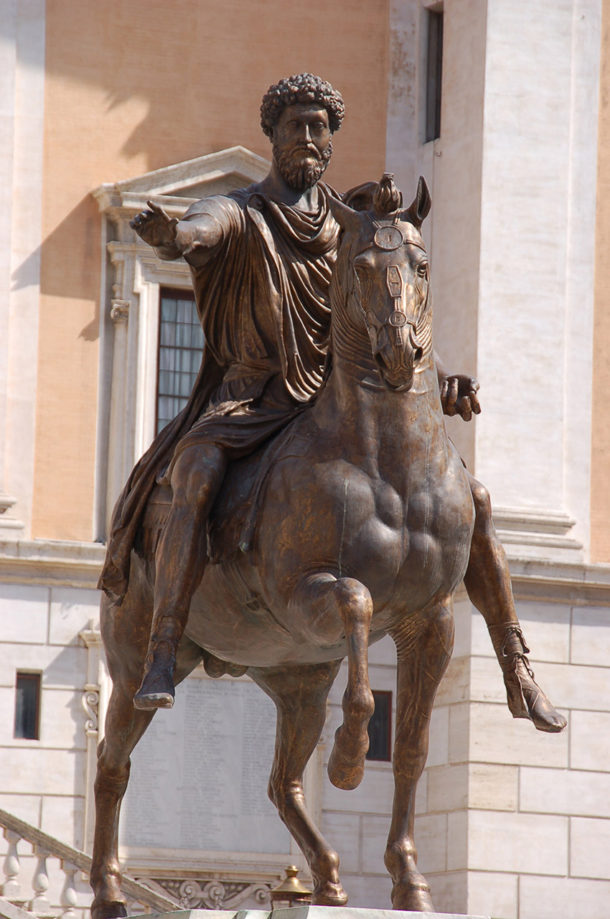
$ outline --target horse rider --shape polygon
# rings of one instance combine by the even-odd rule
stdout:
[[[269,174],[259,183],[226,195],[205,198],[193,204],[179,222],[153,203],[131,221],[135,232],[164,259],[184,258],[190,267],[205,343],[201,369],[187,406],[158,436],[132,472],[115,508],[106,558],[99,585],[119,605],[127,591],[130,553],[150,492],[160,477],[171,485],[172,504],[156,550],[153,620],[142,682],[133,700],[137,709],[172,707],[176,650],[187,621],[191,599],[203,575],[206,559],[206,522],[230,462],[252,452],[311,403],[323,383],[329,346],[330,316],[328,290],[339,241],[339,230],[327,203],[337,193],[320,180],[332,156],[332,138],[345,116],[342,97],[330,84],[307,72],[272,84],[261,102],[261,125],[272,144],[273,158]],[[513,716],[531,718],[540,730],[559,731],[566,724],[534,681],[513,601],[506,559],[491,522],[491,510],[486,490],[471,478],[476,517],[470,563],[465,582],[473,603],[483,611],[504,676]],[[476,380],[462,374],[448,374],[437,361],[443,411],[469,420],[479,409]]]

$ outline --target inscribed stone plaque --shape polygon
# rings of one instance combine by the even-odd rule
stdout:
[[[248,681],[190,678],[178,688],[174,708],[169,711],[160,710],[132,755],[131,778],[122,812],[121,844],[126,846],[235,852],[290,853],[290,837],[266,794],[275,741],[275,707],[256,685]]]

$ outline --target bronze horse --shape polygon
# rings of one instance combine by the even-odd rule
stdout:
[[[340,905],[348,901],[338,875],[339,859],[306,812],[302,784],[303,770],[322,734],[328,693],[344,656],[348,658],[348,679],[343,701],[344,724],[338,729],[328,767],[330,779],[338,788],[355,788],[362,778],[368,742],[367,725],[374,708],[367,667],[367,645],[389,632],[397,646],[397,705],[394,753],[395,796],[385,862],[393,880],[392,903],[397,910],[433,910],[428,885],[417,868],[413,829],[415,788],[426,761],[431,707],[453,646],[452,595],[464,576],[468,563],[475,515],[468,475],[445,431],[432,347],[428,262],[420,228],[431,203],[422,179],[410,208],[360,213],[335,200],[330,205],[344,231],[330,290],[332,310],[332,370],[314,406],[299,415],[274,448],[258,498],[255,533],[251,552],[227,552],[240,511],[240,483],[254,478],[255,459],[242,460],[217,501],[215,543],[225,548],[216,564],[209,565],[192,602],[189,620],[177,657],[176,678],[182,681],[202,659],[210,674],[246,672],[273,700],[277,708],[277,740],[268,793],[307,859],[315,884],[314,903]],[[141,678],[152,616],[155,540],[168,506],[159,490],[151,500],[132,559],[129,589],[120,612],[106,596],[102,598],[101,625],[113,685],[95,785],[97,814],[92,875],[94,919],[125,916],[117,853],[118,814],[129,776],[130,755],[154,714],[134,709],[132,700]]]

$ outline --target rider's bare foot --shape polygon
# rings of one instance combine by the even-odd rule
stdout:
[[[175,662],[175,651],[173,643],[169,641],[157,641],[152,652],[147,658],[143,680],[133,700],[134,707],[141,710],[148,710],[173,707],[175,694],[173,677]]]
[[[518,623],[512,622],[499,627],[491,627],[490,631],[501,667],[507,692],[508,707],[514,718],[522,718],[531,720],[537,729],[546,732],[557,733],[565,728],[567,721],[554,707],[548,698],[535,681],[534,674],[526,655],[529,651]]]
[[[561,731],[566,727],[567,721],[554,707],[548,698],[535,681],[534,674],[529,665],[528,658],[522,655],[514,663],[514,669],[504,672],[504,680],[507,692],[508,707],[514,718],[523,718],[530,719],[538,730],[547,732],[556,733]]]

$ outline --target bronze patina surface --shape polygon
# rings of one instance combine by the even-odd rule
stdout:
[[[277,704],[277,743],[268,793],[307,859],[314,881],[313,903],[340,905],[348,900],[338,874],[339,860],[306,812],[302,773],[322,733],[328,693],[343,658],[349,662],[342,725],[337,732],[327,772],[338,788],[356,788],[363,775],[373,703],[367,668],[368,643],[390,633],[397,647],[397,713],[394,752],[395,795],[385,860],[393,881],[392,902],[397,910],[433,910],[429,887],[417,869],[413,827],[415,789],[427,756],[429,714],[453,646],[452,594],[463,578],[472,601],[484,615],[504,677],[511,713],[545,731],[561,731],[566,723],[534,681],[513,601],[506,558],[493,528],[488,493],[466,470],[444,429],[443,411],[469,419],[478,409],[476,380],[444,371],[434,356],[428,259],[420,228],[431,204],[423,178],[408,209],[390,175],[340,196],[320,181],[343,113],[341,97],[325,82],[306,73],[271,87],[262,104],[262,122],[273,143],[273,166],[265,181],[230,195],[201,200],[178,222],[153,205],[134,220],[134,229],[165,258],[185,257],[190,265],[207,348],[190,403],[157,439],[135,469],[117,505],[103,576],[102,630],[113,687],[95,781],[97,814],[92,879],[95,919],[125,915],[117,856],[118,813],[128,779],[130,754],[158,708],[172,706],[175,686],[202,660],[210,676],[247,673]],[[214,564],[207,559],[208,529]]]

